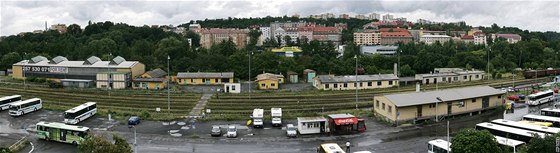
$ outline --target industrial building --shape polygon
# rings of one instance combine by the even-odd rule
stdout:
[[[473,70],[465,70],[461,68],[435,68],[434,71],[435,73],[420,74],[416,74],[415,76],[415,80],[423,84],[449,83],[458,82],[474,81],[481,80],[483,79],[485,75],[485,71]]]
[[[318,89],[323,90],[355,90],[356,88],[361,89],[387,88],[397,86],[399,85],[399,79],[396,75],[392,74],[380,74],[376,75],[357,75],[357,79],[355,75],[339,76],[331,76],[327,75],[315,77],[313,85]],[[358,83],[356,86],[356,82]]]
[[[60,82],[61,79],[73,79],[64,81],[66,82],[74,80],[80,82],[88,80],[92,81],[97,79],[97,74],[101,72],[117,72],[130,73],[130,77],[135,77],[139,76],[145,72],[145,65],[137,61],[126,61],[123,57],[118,56],[109,61],[102,61],[100,58],[93,56],[84,61],[71,61],[62,56],[58,56],[50,60],[42,56],[37,56],[29,60],[24,60],[12,65],[13,73],[12,77],[15,79],[22,79],[26,77],[31,77],[44,78]]]
[[[463,114],[477,114],[485,110],[502,106],[504,104],[502,95],[506,92],[487,86],[475,86],[471,87],[459,88],[422,92],[403,93],[382,95],[374,97],[373,111],[376,116],[381,119],[393,123],[397,122],[401,123],[408,122],[413,122],[430,119],[435,119],[436,115],[440,118]]]

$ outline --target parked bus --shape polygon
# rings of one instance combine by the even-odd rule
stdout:
[[[83,104],[68,110],[64,112],[64,123],[69,124],[77,124],[81,121],[88,119],[90,117],[95,115],[97,111],[95,102],[87,102]]]
[[[528,115],[523,116],[523,120],[535,121],[542,122],[548,122],[552,123],[552,126],[555,127],[560,127],[560,118],[558,117],[545,116],[539,115],[528,114]]]
[[[548,116],[556,117],[560,117],[560,109],[550,108],[543,108],[545,109],[541,109],[541,115]]]
[[[21,101],[22,99],[21,95],[14,95],[10,96],[7,96],[0,98],[0,111],[9,109],[10,104],[14,102]]]
[[[76,145],[81,143],[89,134],[90,133],[90,129],[88,127],[69,125],[63,123],[51,122],[46,122],[42,121],[36,124],[36,128],[37,132],[36,133],[38,138],[50,141],[55,141],[74,144]]]
[[[345,153],[345,152],[338,144],[334,143],[323,143],[325,144],[321,144],[319,148],[318,146],[318,153]]]
[[[538,105],[552,101],[553,95],[554,97],[554,93],[552,90],[546,90],[548,91],[543,91],[533,94],[531,94],[528,96],[528,100],[525,102],[529,105],[534,105],[532,106]]]
[[[446,153],[451,152],[451,147],[450,149],[451,143],[441,139],[435,139],[437,140],[432,140],[428,142],[428,153]]]
[[[476,125],[476,129],[479,130],[487,130],[494,135],[504,137],[521,141],[525,142],[529,142],[533,137],[533,134],[537,134],[539,137],[544,138],[546,134],[543,133],[526,130],[515,128],[499,125],[486,122],[484,122]]]
[[[512,139],[510,139],[498,136],[495,136],[496,140],[498,143],[500,147],[503,151],[513,151],[511,152],[516,153],[517,149],[526,143],[524,142]]]
[[[545,127],[533,125],[530,125],[516,122],[502,119],[497,119],[490,122],[492,122],[492,123],[505,126],[522,129],[527,130],[544,133],[549,134],[553,134],[560,133],[560,128],[550,127]]]
[[[519,121],[516,121],[523,124],[535,125],[537,126],[548,127],[552,127],[552,123],[548,122],[542,122],[532,121],[523,120]]]
[[[34,98],[23,101],[15,102],[11,104],[10,105],[9,115],[14,116],[20,116],[31,112],[36,111],[42,108],[42,100],[39,98]]]

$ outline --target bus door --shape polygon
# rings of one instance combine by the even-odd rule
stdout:
[[[53,128],[49,128],[45,131],[48,131],[48,137],[49,137],[48,139],[54,140],[58,140],[60,136],[59,131],[59,129]]]
[[[60,140],[64,142],[66,141],[66,133],[67,131],[63,129],[60,129]]]

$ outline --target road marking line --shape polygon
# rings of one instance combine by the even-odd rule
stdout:
[[[30,143],[32,147],[30,151],[28,152],[31,153],[32,153],[34,149],[34,146],[32,142],[30,142]]]

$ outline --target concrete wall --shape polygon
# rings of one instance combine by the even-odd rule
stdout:
[[[357,88],[360,90],[363,89],[368,89],[385,88],[394,87],[399,85],[399,84],[398,80],[390,80],[378,81],[362,82],[358,82],[357,87],[354,85],[355,83],[356,82],[339,83],[323,83],[319,81],[321,80],[315,79],[314,84],[314,85],[317,89],[324,90],[354,90]],[[382,85],[378,85],[378,82],[382,83],[380,84]],[[371,83],[371,86],[369,86],[369,83]],[[390,86],[389,83],[392,82]],[[346,83],[346,87],[344,86]]]
[[[373,111],[380,117],[390,122],[394,122],[397,120],[396,116],[396,112],[400,113],[399,117],[399,121],[408,121],[412,120],[417,119],[435,118],[436,112],[436,108],[435,103],[427,104],[411,106],[400,107],[396,108],[393,103],[383,96],[376,96],[373,103],[374,107]],[[437,112],[438,116],[448,116],[448,103],[452,104],[451,105],[451,115],[461,114],[474,112],[482,110],[486,108],[482,108],[482,103],[483,97],[478,97],[474,98],[466,99],[462,100],[458,100],[447,102],[448,101],[438,103],[437,108]],[[502,100],[503,97],[500,95],[495,95],[493,96],[489,96],[489,104],[487,108],[493,108],[503,105]],[[459,102],[463,102],[465,106],[459,106]],[[419,106],[421,107],[421,114],[419,114],[418,107]],[[393,110],[389,112],[389,108],[390,106]],[[383,109],[383,104],[385,104],[385,109]]]

